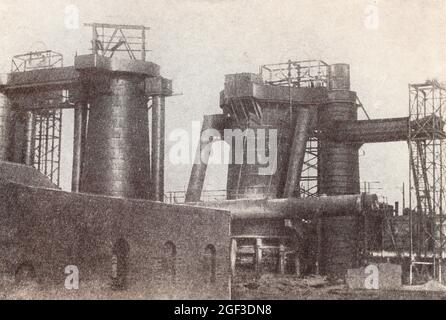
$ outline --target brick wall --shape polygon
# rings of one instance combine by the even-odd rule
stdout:
[[[229,298],[229,288],[230,266],[229,260],[230,236],[230,217],[225,211],[211,209],[159,203],[141,200],[132,200],[73,193],[27,186],[9,182],[0,182],[0,264],[1,272],[12,273],[23,263],[30,263],[34,268],[38,281],[63,285],[65,277],[64,270],[67,265],[76,265],[79,269],[81,281],[87,282],[91,279],[99,279],[107,286],[111,284],[113,248],[120,238],[129,248],[128,271],[127,281],[129,289],[133,288],[141,291],[142,297],[209,298]],[[212,256],[205,248],[210,245],[215,253],[215,281],[211,282]],[[165,252],[167,241],[174,245],[175,254]],[[172,270],[173,264],[175,272],[174,277]]]

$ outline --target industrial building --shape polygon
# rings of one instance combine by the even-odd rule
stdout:
[[[391,261],[402,266],[404,282],[416,282],[432,276],[441,280],[443,275],[445,186],[445,88],[435,80],[409,86],[408,116],[403,118],[358,120],[358,110],[364,110],[356,92],[351,90],[349,65],[342,63],[329,64],[319,60],[291,61],[261,66],[259,74],[239,73],[226,76],[220,98],[221,113],[204,116],[202,132],[211,129],[219,135],[200,140],[197,160],[193,165],[184,204],[164,204],[165,120],[166,99],[173,95],[172,81],[161,76],[160,66],[146,60],[146,26],[88,24],[92,31],[91,54],[76,55],[73,66],[63,66],[63,57],[54,51],[32,52],[13,57],[11,73],[0,87],[0,149],[1,245],[0,272],[14,275],[18,282],[25,274],[43,282],[62,282],[66,265],[77,265],[84,279],[101,279],[113,289],[125,290],[142,282],[154,298],[168,294],[180,298],[231,298],[231,281],[239,272],[297,274],[322,274],[331,279],[344,279],[348,269],[363,267],[372,262]],[[411,174],[409,199],[400,216],[398,208],[379,202],[376,195],[361,193],[358,150],[364,143],[407,141]],[[247,134],[241,141],[243,154],[238,162],[236,152],[232,152],[228,171],[226,201],[202,201],[203,186],[212,143],[225,135],[225,130],[256,131],[260,129],[277,134],[277,150],[263,150],[266,156],[277,152],[276,170],[264,174],[265,162],[247,160],[252,145]],[[74,109],[72,192],[60,191],[62,109]],[[234,151],[236,141],[231,138],[228,146]]]

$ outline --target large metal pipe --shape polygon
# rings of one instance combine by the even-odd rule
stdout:
[[[212,141],[208,139],[209,137],[202,134],[205,130],[213,129],[218,130],[221,136],[227,124],[227,115],[217,114],[219,115],[208,115],[204,116],[200,134],[200,138],[195,160],[193,165],[185,198],[185,202],[196,202],[200,201],[206,174],[207,166],[211,151],[211,146]],[[205,137],[205,140],[201,139]]]
[[[83,117],[82,119],[83,111],[83,105],[78,105],[74,110],[74,123],[73,146],[73,153],[72,176],[72,192],[79,192],[81,172],[82,156],[82,139]]]
[[[10,123],[11,119],[10,118],[10,107],[8,98],[4,95],[0,93],[0,160],[5,161],[9,160],[9,156],[10,136],[11,136],[10,129],[11,128]]]
[[[195,203],[191,205],[195,205],[228,210],[233,219],[290,219],[294,218],[305,219],[310,219],[317,215],[321,217],[356,215],[362,213],[364,210],[376,208],[378,199],[376,195],[361,194],[355,195],[327,196],[315,198],[299,198],[277,199],[253,199],[231,200],[201,203]]]
[[[34,132],[35,122],[35,116],[33,112],[27,111],[25,117],[25,129],[24,136],[25,140],[23,154],[23,163],[29,166],[32,166],[34,161],[34,157],[35,141],[34,136],[35,136]]]
[[[339,142],[360,143],[358,144],[369,143],[387,142],[400,141],[407,141],[409,129],[409,117],[402,117],[400,118],[394,118],[367,120],[355,121],[339,121],[335,124],[337,129],[331,137],[333,141]],[[419,138],[431,139],[433,133],[432,124],[428,125],[423,125],[423,122],[427,123],[435,121],[436,127],[444,132],[444,122],[440,119],[428,116],[423,119],[419,119],[411,122],[411,128],[415,130],[419,130],[420,134],[416,136]],[[423,127],[423,131],[416,127],[420,126],[420,122]]]
[[[297,109],[295,128],[288,167],[286,180],[284,190],[284,197],[299,197],[300,182],[305,154],[307,142],[310,136],[315,123],[315,117],[317,113],[317,107],[301,107]]]
[[[407,116],[402,118],[392,118],[384,119],[364,120],[358,121],[354,120],[350,121],[338,121],[336,124],[336,130],[330,138],[334,141],[339,142],[360,143],[358,144],[398,141],[407,141],[408,137],[408,120]]]
[[[158,201],[164,201],[164,160],[165,138],[165,97],[157,95],[152,97],[153,101],[152,108],[152,143],[151,166],[152,183],[151,196],[151,200]]]
[[[109,73],[105,84],[101,75],[91,75],[90,81],[94,94],[91,95],[90,108],[88,114],[88,132],[86,140],[86,152],[82,155],[83,163],[80,191],[90,193],[129,198],[149,199],[149,150],[147,142],[149,138],[146,99],[141,85],[143,78],[137,74]]]

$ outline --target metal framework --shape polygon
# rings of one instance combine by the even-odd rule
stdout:
[[[319,60],[292,61],[290,60],[285,63],[271,64],[260,66],[260,74],[265,82],[265,83],[273,85],[297,87],[326,87],[328,82],[328,69],[329,65],[323,61]]]
[[[34,118],[32,135],[33,139],[32,146],[33,146],[32,165],[38,170],[47,176],[56,185],[60,184],[61,139],[62,125],[62,112],[63,104],[68,102],[68,90],[58,90],[44,93],[40,98],[35,97],[30,105],[23,106],[23,112],[27,111],[32,112]],[[14,56],[12,60],[12,73],[47,69],[59,68],[63,67],[63,56],[59,53],[49,50],[45,51],[31,52]]]
[[[301,179],[300,193],[300,197],[314,197],[318,196],[318,144],[317,131],[309,140],[307,143],[305,156],[302,170]]]
[[[35,115],[35,120],[34,135],[35,139],[34,158],[33,166],[48,177],[55,184],[59,185],[60,181],[61,140],[62,124],[62,109],[48,109],[40,111]]]
[[[106,57],[113,57],[117,53],[126,53],[131,60],[146,60],[146,54],[149,50],[146,49],[146,31],[151,29],[144,26],[111,24],[93,23],[84,24],[92,28],[92,47],[91,49],[93,54],[99,54]]]
[[[292,87],[328,87],[329,66],[326,62],[319,60],[315,60],[293,61],[289,60],[288,62],[275,64],[264,65],[260,67],[260,73],[265,83],[272,85]],[[318,195],[318,154],[319,146],[317,129],[315,130],[307,143],[301,177],[300,193],[300,197],[314,197]],[[292,107],[293,103],[290,92],[290,116],[292,113]]]
[[[411,282],[415,273],[421,273],[428,269],[431,275],[441,281],[441,270],[445,247],[444,218],[446,203],[445,191],[446,181],[446,147],[444,127],[444,121],[446,114],[445,106],[446,96],[446,89],[436,81],[427,81],[422,84],[409,84],[409,129],[408,140],[410,164],[410,196],[409,200],[410,206],[410,238],[411,246],[410,250],[411,260],[410,276]]]
[[[259,123],[262,116],[262,111],[261,107],[256,99],[252,98],[243,98],[241,99],[237,98],[233,98],[228,100],[229,112],[236,122],[242,126],[247,126],[250,122]]]
[[[11,63],[11,72],[21,72],[59,67],[63,67],[63,58],[62,54],[56,52],[51,50],[47,50],[45,51],[41,51],[31,52],[14,56]]]

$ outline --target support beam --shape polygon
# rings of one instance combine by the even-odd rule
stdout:
[[[281,274],[285,274],[286,261],[285,250],[285,246],[282,242],[279,247],[279,273]]]
[[[159,95],[153,96],[152,115],[152,149],[151,158],[152,156],[151,165],[152,165],[151,172],[152,177],[151,179],[152,183],[151,200],[158,201],[163,201],[164,197],[164,160],[165,138],[165,98]]]
[[[212,142],[202,142],[200,137],[200,141],[192,169],[188,186],[185,199],[185,202],[196,202],[200,201],[207,169],[207,165],[209,160],[211,150],[211,146]],[[207,126],[203,122],[203,127],[201,132],[205,131]]]
[[[72,88],[80,86],[80,76],[78,71],[73,67],[59,67],[61,68],[44,69],[21,72],[13,73],[8,74],[8,79],[6,85],[0,85],[0,91],[10,94],[22,94],[29,90],[33,91],[38,90],[54,90],[64,88]]]
[[[89,110],[89,106],[86,100],[84,105],[83,103],[82,112],[82,117],[81,138],[81,173],[80,171],[81,176],[79,177],[83,177],[84,166],[85,166],[84,156],[86,152],[86,143],[88,135],[88,128]],[[80,181],[80,186],[82,183],[82,178]]]
[[[82,145],[83,141],[82,138],[83,134],[82,130],[83,124],[83,105],[78,105],[74,110],[74,124],[73,147],[73,154],[72,177],[72,192],[79,192],[81,172],[82,156]]]
[[[200,201],[205,178],[206,175],[207,165],[210,155],[212,141],[207,140],[205,141],[202,140],[202,134],[204,131],[213,129],[219,131],[220,135],[222,136],[224,129],[227,128],[228,122],[227,116],[222,114],[210,115],[204,117],[202,127],[200,134],[200,140],[195,159],[193,164],[185,200],[187,202],[196,202]]]
[[[262,238],[256,238],[255,251],[255,266],[256,274],[259,275],[261,274],[262,270]]]
[[[317,242],[316,249],[316,274],[320,274],[321,272],[322,258],[322,252],[323,238],[322,240],[323,234],[323,225],[322,220],[319,216],[316,220],[316,238]]]
[[[233,278],[236,274],[236,265],[237,249],[237,239],[232,237],[231,242],[230,260],[231,266],[231,270],[232,276]]]
[[[300,183],[307,142],[310,137],[315,121],[315,117],[317,113],[317,106],[303,107],[297,109],[295,128],[289,162],[288,166],[287,177],[284,190],[284,197],[290,198],[299,196]]]
[[[10,112],[10,106],[9,99],[4,95],[0,93],[0,161],[5,161],[9,160],[9,156],[10,136],[11,135],[10,130],[11,126],[10,123],[11,119]]]
[[[29,111],[27,112],[26,112],[25,135],[25,141],[23,153],[23,163],[29,166],[32,166],[34,161],[34,136],[35,117],[33,113]]]

